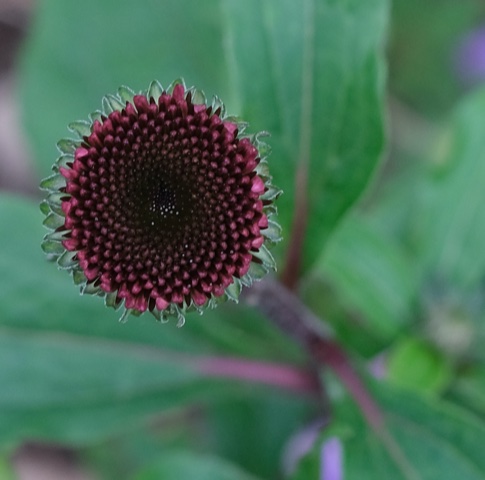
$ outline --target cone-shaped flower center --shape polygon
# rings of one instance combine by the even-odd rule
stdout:
[[[235,279],[245,275],[253,258],[252,252],[257,251],[263,243],[262,229],[267,228],[267,220],[260,197],[265,191],[264,181],[254,172],[259,162],[258,151],[247,138],[239,139],[236,124],[221,119],[218,113],[203,105],[193,104],[181,85],[177,85],[172,94],[163,93],[157,100],[138,95],[120,111],[115,111],[93,124],[91,132],[76,150],[73,164],[60,170],[67,183],[65,190],[68,195],[62,202],[66,233],[63,245],[67,250],[75,252],[87,280],[107,292],[116,292],[119,300],[124,299],[127,308],[141,311],[166,308],[170,303],[203,305],[211,296],[219,296]]]

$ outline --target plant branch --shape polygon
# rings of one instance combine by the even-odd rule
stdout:
[[[331,331],[290,291],[282,284],[273,280],[266,280],[254,284],[252,288],[245,291],[243,297],[248,303],[259,308],[266,316],[291,337],[305,348],[319,366],[328,366],[338,377],[358,406],[367,422],[380,439],[390,455],[408,480],[416,480],[420,478],[385,425],[384,418],[381,410],[367,390],[364,384],[353,367],[347,355],[338,343],[333,340]]]
[[[383,424],[383,419],[381,411],[368,392],[360,378],[352,366],[345,352],[332,338],[331,331],[324,326],[323,322],[310,311],[293,293],[280,283],[273,280],[267,280],[254,284],[252,288],[245,291],[244,296],[247,303],[256,306],[272,321],[292,338],[303,346],[312,357],[318,365],[325,365],[332,369],[357,403],[367,421],[376,431],[381,431]]]
[[[320,391],[319,382],[317,376],[305,370],[293,366],[267,362],[255,361],[231,357],[204,357],[197,360],[197,369],[201,372],[212,377],[222,377],[260,383],[281,388],[303,394],[315,395]]]

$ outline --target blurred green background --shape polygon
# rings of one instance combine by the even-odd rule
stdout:
[[[336,465],[345,479],[485,479],[485,332],[484,311],[485,247],[485,4],[479,0],[279,0],[151,0],[119,2],[111,0],[13,2],[2,0],[0,8],[0,479],[80,478],[85,479],[325,479],[325,462]],[[307,355],[254,310],[244,305],[225,305],[202,316],[190,316],[181,330],[172,323],[160,325],[147,315],[119,325],[118,314],[103,307],[101,299],[81,297],[67,275],[46,262],[39,247],[43,233],[37,185],[57,158],[56,142],[67,135],[67,124],[99,108],[102,96],[125,84],[140,91],[156,78],[165,86],[178,77],[224,99],[229,111],[249,121],[252,131],[268,130],[273,151],[270,161],[274,182],[286,192],[278,204],[285,239],[274,252],[282,271],[290,239],[302,128],[311,131],[308,196],[310,212],[298,293],[313,310],[331,325],[384,412],[394,439],[406,461],[399,462],[373,433],[333,376],[320,370],[327,396],[201,374],[197,366],[203,358],[254,360],[255,372],[265,363],[314,372]],[[324,456],[326,443],[337,436],[342,455]],[[310,90],[311,112],[301,111]]]

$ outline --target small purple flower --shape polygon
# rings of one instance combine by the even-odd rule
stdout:
[[[326,426],[327,422],[320,420],[309,425],[292,436],[284,451],[283,462],[283,469],[286,475],[293,476],[303,458],[311,452],[315,453],[315,447],[318,447],[319,473],[319,480],[343,480],[343,445],[339,438],[335,437],[326,438],[322,443],[321,438],[322,429]]]
[[[321,456],[321,465],[320,480],[343,480],[343,450],[341,441],[335,437],[331,437],[322,445]]]
[[[465,84],[471,85],[485,80],[485,26],[482,26],[463,37],[459,43],[455,55],[455,60],[456,70],[459,77]]]

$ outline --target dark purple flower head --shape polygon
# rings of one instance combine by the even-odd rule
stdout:
[[[50,193],[42,208],[47,217],[44,223],[53,230],[45,239],[43,249],[58,261],[59,265],[72,271],[75,281],[83,285],[83,291],[105,296],[107,304],[117,307],[124,303],[127,312],[139,313],[149,310],[159,319],[174,315],[183,321],[185,310],[214,304],[220,297],[237,300],[242,284],[248,285],[276,266],[265,244],[279,240],[279,226],[267,218],[275,212],[272,202],[281,193],[271,185],[265,155],[267,149],[258,136],[243,136],[244,124],[225,116],[222,103],[217,99],[208,107],[202,93],[193,88],[188,91],[180,81],[164,91],[158,82],[153,82],[147,92],[138,95],[126,88],[120,89],[118,96],[107,96],[103,102],[104,111],[93,114],[90,122],[77,122],[69,127],[79,135],[79,140],[65,140],[58,143],[62,154],[54,168],[56,173],[41,184]]]

